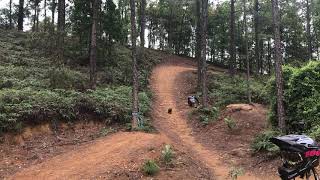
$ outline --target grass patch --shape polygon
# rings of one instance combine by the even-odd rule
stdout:
[[[232,168],[229,173],[229,177],[230,176],[232,180],[236,180],[238,177],[243,175],[244,173],[244,169],[240,167],[241,168],[232,167]]]
[[[224,121],[227,126],[230,130],[235,130],[237,127],[237,125],[234,119],[230,117],[226,117],[225,119],[224,117]]]
[[[251,145],[252,150],[255,152],[269,152],[273,154],[278,152],[279,150],[279,149],[276,145],[271,142],[270,143],[270,138],[278,136],[282,134],[278,131],[271,130],[267,130],[258,135],[256,137]]]
[[[223,108],[227,105],[237,103],[244,103],[248,102],[247,97],[247,87],[246,80],[244,76],[237,75],[231,78],[228,74],[210,74],[208,78],[209,97],[214,101],[214,105],[219,108]],[[266,94],[265,85],[266,80],[262,79],[255,78],[251,78],[251,83],[252,101],[258,103],[266,104],[268,101]]]
[[[154,160],[148,160],[143,164],[142,171],[147,175],[152,176],[156,174],[160,171],[160,168]]]
[[[88,50],[78,46],[73,37],[67,36],[66,40],[63,59],[56,59],[54,40],[55,37],[48,33],[26,33],[11,31],[0,30],[0,134],[9,131],[17,132],[27,125],[34,125],[47,121],[58,120],[70,122],[77,120],[81,120],[82,116],[86,114],[94,115],[96,118],[109,123],[128,123],[131,119],[131,50],[115,43],[110,49],[110,54],[102,52],[108,48],[102,48],[98,50],[97,65],[97,89],[94,91],[88,90],[89,84],[89,69]],[[151,94],[148,90],[147,86],[150,73],[153,67],[162,60],[166,54],[150,50],[146,50],[146,55],[144,60],[140,60],[139,64],[144,68],[139,70],[141,89],[146,89],[146,91],[140,93],[139,96],[141,116],[145,118],[149,116],[149,112]],[[147,123],[144,127],[144,131],[151,131],[152,128]]]
[[[170,165],[172,162],[174,157],[174,153],[170,145],[165,145],[165,146],[161,153],[161,157],[163,161],[166,165]]]

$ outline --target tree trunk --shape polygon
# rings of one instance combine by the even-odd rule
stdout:
[[[51,18],[52,16],[52,23],[51,21],[52,25],[53,31],[54,29],[55,15],[56,5],[56,0],[52,0],[52,13]]]
[[[250,78],[250,65],[248,53],[248,41],[247,24],[247,13],[246,0],[243,0],[243,10],[244,18],[243,16],[244,29],[244,33],[245,55],[246,67],[247,73],[246,77],[247,85],[247,91],[248,103],[250,104],[252,103],[251,96]]]
[[[19,31],[23,31],[24,15],[24,0],[19,0],[19,5],[18,20],[18,29]]]
[[[44,8],[43,6],[44,10],[44,30],[46,33],[47,28],[46,30],[47,26],[47,0],[44,0]]]
[[[132,97],[132,128],[134,129],[138,127],[139,125],[138,120],[139,122],[139,118],[138,97],[138,78],[137,61],[136,57],[137,53],[136,44],[136,13],[135,0],[130,0],[131,14],[131,27],[132,55],[132,64],[133,78]]]
[[[257,70],[257,74],[259,74],[261,70],[261,66],[262,62],[261,61],[260,50],[260,46],[259,25],[259,1],[257,0],[255,0],[254,9],[254,21],[255,37],[255,55]]]
[[[229,72],[231,76],[233,76],[235,75],[235,71],[236,53],[235,36],[235,0],[231,0],[230,9],[231,7],[230,18],[230,53],[229,68]]]
[[[65,19],[65,0],[58,0],[58,33],[58,44],[57,42],[58,48],[58,56],[61,64],[63,61],[63,55],[64,43]]]
[[[197,75],[198,75],[197,88],[199,91],[201,88],[201,54],[201,20],[201,1],[203,0],[196,0],[196,18],[197,22],[196,27],[196,41],[195,54],[195,58],[198,64],[198,68]]]
[[[95,90],[96,88],[96,66],[97,48],[97,27],[97,1],[99,0],[93,0],[92,9],[92,25],[91,32],[90,55],[90,83],[91,89]]]
[[[313,0],[306,0],[306,11],[307,27],[307,36],[308,52],[308,57],[310,61],[313,57],[312,39],[311,32],[311,8],[310,8],[312,4],[311,1]]]
[[[201,76],[202,82],[201,80],[202,98],[202,104],[204,108],[207,108],[208,106],[208,99],[207,80],[207,66],[206,62],[207,48],[207,36],[208,18],[208,0],[202,0],[202,12],[201,14],[202,18],[201,25],[202,23],[201,30],[201,57],[202,61],[201,66]]]
[[[273,21],[274,31],[275,61],[275,71],[276,79],[277,99],[277,107],[278,125],[281,131],[284,133],[286,132],[286,127],[285,116],[284,105],[283,100],[284,102],[283,89],[283,84],[282,63],[282,54],[281,50],[280,29],[280,24],[279,7],[278,0],[272,0],[272,7]]]
[[[12,0],[10,0],[9,3],[9,29],[12,29],[13,28],[12,15]]]
[[[37,4],[36,2],[36,32],[40,31],[39,30],[39,15],[40,11],[39,4],[39,0],[36,0]]]
[[[271,58],[271,47],[270,38],[268,41],[268,46],[267,44],[268,48],[268,53],[267,57],[268,61],[268,74],[271,75],[271,69],[272,65]]]
[[[35,8],[34,6],[34,11],[33,22],[32,31],[35,32],[36,30],[36,20],[37,14],[36,5],[34,4]],[[37,2],[33,2],[35,3]]]
[[[140,25],[141,29],[140,30],[140,35],[141,49],[143,52],[143,49],[145,45],[145,35],[146,19],[145,15],[146,5],[146,0],[141,0],[140,9],[141,14],[140,15]]]

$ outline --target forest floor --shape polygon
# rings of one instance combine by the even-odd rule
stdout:
[[[266,109],[261,105],[232,105],[224,111],[223,115],[232,117],[237,120],[238,130],[234,132],[229,132],[222,120],[205,127],[201,126],[191,119],[193,108],[189,108],[186,100],[187,96],[195,92],[195,83],[194,79],[196,68],[194,62],[172,55],[168,60],[155,68],[150,79],[152,91],[154,95],[153,106],[151,114],[154,127],[159,131],[155,133],[129,132],[120,131],[104,137],[100,137],[92,141],[71,144],[64,148],[60,148],[58,153],[53,153],[44,143],[51,143],[38,135],[40,143],[32,147],[28,147],[28,142],[15,146],[0,145],[0,151],[3,156],[0,167],[0,178],[11,179],[141,179],[231,179],[229,175],[231,169],[241,167],[245,169],[245,174],[238,178],[247,180],[254,179],[277,179],[274,163],[267,163],[257,156],[253,157],[249,151],[251,141],[266,125]],[[161,165],[161,172],[152,178],[144,175],[141,171],[142,164],[149,159],[158,159],[165,144],[173,145],[175,156],[173,167],[165,167]],[[210,68],[210,73],[224,73],[221,69]],[[17,168],[9,168],[19,162],[23,164]],[[168,108],[173,108],[173,114],[168,114]],[[24,151],[23,157],[17,155]],[[66,135],[65,140],[71,137]],[[56,143],[50,144],[57,147]],[[41,156],[41,161],[35,161],[40,158]]]

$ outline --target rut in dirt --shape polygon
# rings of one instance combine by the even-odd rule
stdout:
[[[175,145],[191,153],[196,158],[200,160],[204,165],[210,169],[214,176],[214,179],[230,179],[229,175],[230,169],[223,161],[223,160],[214,150],[205,148],[202,144],[198,143],[193,136],[191,128],[187,125],[187,117],[191,110],[188,106],[187,101],[188,94],[187,94],[185,86],[190,86],[190,84],[180,84],[178,78],[180,73],[193,73],[196,69],[195,65],[191,62],[182,58],[176,57],[171,59],[167,63],[157,66],[154,70],[151,79],[151,86],[155,97],[152,116],[154,121],[155,126],[159,129],[161,133],[167,135],[175,144]],[[262,179],[257,177],[256,177],[249,173],[246,174],[237,179],[244,179],[248,180],[253,179]],[[168,114],[168,108],[173,108],[173,114]],[[226,143],[225,141],[220,143]]]

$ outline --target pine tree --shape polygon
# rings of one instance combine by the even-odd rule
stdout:
[[[257,74],[259,74],[262,70],[262,61],[260,53],[260,42],[259,21],[259,0],[255,0],[254,3],[254,26],[255,34],[254,32],[255,40],[255,57],[257,69]]]
[[[246,0],[242,0],[243,6],[243,20],[244,26],[243,24],[244,32],[244,37],[245,55],[246,66],[247,72],[246,76],[247,86],[247,91],[248,103],[251,104],[252,102],[251,97],[250,80],[250,65],[248,53],[248,42],[247,25],[247,9]]]
[[[134,129],[138,127],[139,116],[139,112],[138,91],[138,77],[137,62],[137,58],[136,39],[137,36],[136,31],[136,7],[135,0],[130,0],[131,14],[131,30],[132,54],[132,67],[133,77],[132,96],[132,128]]]
[[[236,53],[235,36],[235,0],[231,0],[230,5],[230,10],[231,8],[230,15],[230,53],[229,68],[229,72],[231,76],[234,76],[235,72]]]
[[[97,27],[97,14],[98,8],[97,10],[98,5],[97,2],[99,0],[93,0],[92,7],[92,22],[91,33],[90,52],[90,83],[91,89],[95,90],[96,88],[96,66],[97,48]]]
[[[10,0],[9,3],[9,29],[12,29],[13,27],[12,14],[12,0]]]
[[[201,80],[202,98],[202,104],[204,108],[207,108],[208,106],[208,101],[207,82],[207,66],[206,62],[207,50],[207,36],[208,18],[208,0],[202,0],[202,5],[201,20],[201,61],[202,59],[201,66]]]
[[[196,0],[196,41],[195,54],[195,58],[197,61],[198,65],[198,69],[197,73],[198,77],[197,84],[198,89],[201,89],[201,66],[202,62],[201,57],[201,39],[201,8],[202,0]]]
[[[274,35],[274,39],[275,59],[275,73],[276,79],[277,99],[277,107],[278,125],[280,129],[282,132],[286,132],[285,113],[283,99],[284,101],[283,90],[283,84],[282,63],[281,43],[280,34],[280,24],[279,7],[278,0],[272,0],[272,11],[273,17]]]
[[[24,17],[24,0],[19,0],[19,4],[18,19],[18,29],[19,31],[23,31]]]
[[[57,42],[58,48],[58,56],[60,61],[62,61],[59,63],[62,63],[63,55],[64,43],[65,25],[65,0],[58,0],[58,27],[57,25],[58,33],[58,44]]]
[[[311,26],[311,5],[312,0],[306,0],[306,22],[307,20],[306,24],[307,28],[306,27],[307,33],[306,31],[307,35],[307,39],[308,51],[308,57],[310,61],[313,57],[313,50],[312,43]]]

